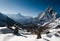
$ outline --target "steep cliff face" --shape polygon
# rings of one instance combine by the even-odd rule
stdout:
[[[17,23],[15,21],[4,14],[2,13],[0,13],[0,26],[5,26],[9,24],[11,25]]]
[[[41,13],[37,16],[35,21],[40,24],[42,25],[43,24],[47,22],[54,21],[56,19],[57,11],[56,13],[52,7],[47,8],[44,12]]]

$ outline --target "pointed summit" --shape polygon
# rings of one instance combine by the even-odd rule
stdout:
[[[46,12],[53,15],[54,13],[56,16],[57,13],[52,7],[48,7],[45,12]]]
[[[45,10],[49,12],[54,9],[51,7],[49,7]]]
[[[15,15],[17,16],[24,16],[20,13],[19,13],[17,14]]]
[[[19,13],[17,14],[22,16],[21,13]]]
[[[48,7],[46,10],[38,15],[37,18],[38,19],[40,24],[44,24],[46,22],[54,21],[56,18],[57,11],[56,13],[55,11],[52,7]]]

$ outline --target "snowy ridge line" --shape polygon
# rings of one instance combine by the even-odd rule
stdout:
[[[45,14],[46,13],[41,13],[43,14],[38,18],[41,19]]]

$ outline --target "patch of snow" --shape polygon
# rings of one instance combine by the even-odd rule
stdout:
[[[22,35],[15,35],[12,33],[7,33],[5,34],[1,33],[0,35],[0,41],[60,41],[60,37],[55,36],[54,34],[56,34],[58,30],[59,32],[60,30],[60,29],[50,29],[50,32],[52,33],[46,34],[42,34],[42,38],[40,39],[36,39],[37,37],[37,35],[24,35],[20,33]],[[1,29],[6,29],[6,27],[2,28],[4,27],[0,27],[0,33],[1,31]],[[51,37],[50,38],[50,36],[51,36]]]
[[[52,41],[60,41],[60,36],[59,38],[55,36],[54,36],[49,40]]]

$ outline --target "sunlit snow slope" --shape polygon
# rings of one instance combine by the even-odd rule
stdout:
[[[50,35],[55,31],[57,30],[52,30],[54,31],[50,30],[51,32],[51,34],[42,34],[42,38],[40,39],[36,39],[37,35],[22,35],[24,34],[20,35],[15,35],[11,33],[13,32],[5,27],[0,27],[0,41],[60,41],[60,37],[54,36],[56,35]],[[52,36],[50,37],[46,35],[48,35]]]

